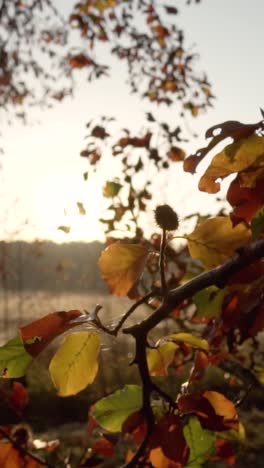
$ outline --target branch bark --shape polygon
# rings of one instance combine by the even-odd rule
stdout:
[[[137,335],[137,330],[144,331],[146,334],[156,326],[163,320],[168,317],[172,310],[184,300],[191,297],[198,292],[206,287],[214,285],[220,288],[224,288],[232,276],[240,271],[245,267],[252,263],[256,260],[264,256],[264,240],[260,240],[250,244],[249,246],[241,250],[232,258],[225,263],[209,271],[202,273],[188,282],[168,292],[167,298],[157,310],[150,316],[140,323],[127,328],[123,329],[123,333],[135,336]]]

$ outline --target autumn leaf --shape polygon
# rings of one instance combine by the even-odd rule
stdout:
[[[97,360],[100,347],[100,339],[97,332],[87,331],[82,331],[80,332],[76,332],[66,336],[63,342],[51,361],[49,367],[51,378],[60,396],[67,396],[74,395],[82,390],[94,381],[98,370],[98,360]]]
[[[172,341],[175,343],[184,343],[194,348],[200,349],[204,351],[208,351],[209,347],[208,342],[204,339],[202,339],[191,334],[190,333],[180,332],[181,333],[177,333],[171,334],[162,339],[166,339],[168,341]]]
[[[233,228],[231,221],[229,217],[220,216],[214,218],[208,219],[197,226],[193,232],[188,237],[188,247],[192,258],[201,260],[206,268],[212,268],[223,263],[236,253],[237,249],[246,246],[252,238],[250,230],[241,223]]]
[[[228,399],[222,394],[218,392],[212,391],[204,391],[203,395],[210,403],[214,409],[216,414],[223,417],[227,420],[236,420],[237,418],[237,412],[234,403],[232,402]]]
[[[167,376],[167,369],[169,365],[173,362],[175,351],[178,347],[177,343],[170,342],[166,342],[155,348],[148,350],[147,355],[147,361],[150,375],[155,376]]]
[[[220,124],[218,124],[208,129],[205,135],[206,138],[211,138],[211,140],[207,146],[196,151],[195,155],[190,155],[184,162],[184,170],[188,172],[195,173],[196,169],[198,165],[203,159],[217,144],[221,142],[225,139],[231,137],[234,142],[247,138],[252,135],[260,128],[263,126],[262,121],[255,124],[244,124],[237,121],[227,121]]]
[[[80,69],[91,65],[92,64],[92,60],[87,56],[84,54],[80,53],[80,54],[73,55],[69,57],[69,63],[71,67],[71,68]]]
[[[263,178],[256,180],[255,187],[243,187],[241,183],[241,173],[231,183],[228,190],[227,195],[227,200],[233,208],[233,211],[230,216],[232,220],[234,226],[239,223],[242,222],[250,223],[252,219],[256,212],[264,206],[264,193],[263,188],[264,180]]]
[[[220,183],[215,181],[218,179],[223,179],[231,174],[245,172],[250,169],[251,174],[253,170],[264,166],[264,137],[253,135],[248,138],[231,144],[225,147],[220,153],[215,156],[199,182],[199,188],[201,191],[205,191],[209,193],[217,193],[220,189]],[[250,187],[255,184],[254,178],[252,178],[246,182],[242,185]]]
[[[117,242],[112,244],[103,251],[98,262],[101,275],[108,285],[112,293],[121,296],[126,296],[131,289],[139,279],[143,271],[149,250],[141,244],[128,244]]]
[[[62,225],[57,228],[57,229],[62,231],[67,234],[70,233],[71,229],[71,227],[69,226]]]
[[[224,431],[230,429],[239,430],[238,417],[234,404],[223,395],[221,393],[212,391],[207,391],[202,394],[197,393],[186,395],[181,395],[178,401],[179,410],[181,414],[195,414],[199,420],[203,428],[206,428],[215,431]]]
[[[84,216],[86,213],[86,211],[84,207],[83,203],[79,202],[77,202],[77,207],[80,215]]]
[[[179,468],[179,464],[175,462],[172,461],[172,460],[165,456],[161,448],[157,446],[157,448],[152,449],[149,456],[150,461],[152,465],[150,465],[156,467],[161,468]]]
[[[181,148],[173,146],[174,147],[171,147],[168,153],[168,158],[172,161],[181,161],[185,159],[186,154]]]
[[[104,188],[103,186],[103,195],[108,198],[111,198],[116,196],[119,192],[122,187],[123,186],[119,183],[114,181],[107,181],[105,184]]]
[[[9,402],[14,409],[18,412],[21,413],[29,403],[28,391],[22,383],[18,382],[14,381],[16,382],[13,382],[11,395],[9,397]]]
[[[23,455],[20,451],[15,448],[11,442],[4,442],[0,444],[0,464],[1,468],[43,468],[43,464],[38,463],[38,462],[27,455]]]
[[[47,315],[22,327],[19,328],[20,334],[24,344],[25,348],[30,355],[34,357],[38,355],[55,337],[76,326],[79,323],[73,323],[71,322],[82,314],[79,310],[71,310],[69,311],[65,311],[55,312]]]
[[[182,421],[178,415],[172,414],[167,414],[159,419],[154,429],[150,439],[149,445],[154,448],[160,448],[162,454],[172,462],[179,463],[181,466],[185,464],[189,452],[183,433]],[[153,455],[155,454],[150,455],[150,459],[153,463]]]

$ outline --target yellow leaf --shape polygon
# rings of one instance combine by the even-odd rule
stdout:
[[[74,395],[84,389],[87,385],[92,383],[96,376],[98,369],[98,363],[97,359],[100,346],[100,339],[98,333],[90,331],[83,331],[70,334],[71,335],[66,336],[62,344],[52,359],[50,363],[49,369],[52,380],[60,396],[67,396]]]
[[[193,348],[197,348],[202,350],[207,351],[209,350],[209,346],[207,341],[204,339],[202,339],[193,335],[189,333],[173,333],[175,334],[168,335],[166,338],[167,341],[180,342],[182,342],[192,347]]]
[[[223,151],[222,151],[213,158],[211,163],[200,180],[199,184],[199,188],[201,191],[205,191],[209,193],[217,193],[220,189],[220,183],[215,181],[219,178],[222,179],[233,173],[239,173],[250,169],[251,172],[264,166],[264,137],[253,135],[248,138],[233,143],[225,147]],[[248,184],[256,183],[254,177],[253,180],[248,178]]]
[[[147,360],[149,371],[152,376],[167,376],[167,369],[174,359],[175,351],[178,347],[176,343],[170,342],[166,342],[156,348],[149,350],[147,354]]]
[[[205,267],[209,269],[223,263],[235,254],[236,250],[246,245],[250,242],[252,236],[250,230],[246,228],[243,224],[239,224],[233,228],[232,223],[229,217],[219,216],[205,221],[197,226],[193,232],[188,237],[188,247],[192,258],[201,260]]]
[[[148,253],[148,249],[141,244],[128,244],[117,242],[112,244],[103,251],[99,259],[99,267],[103,278],[108,285],[112,293],[121,296],[126,296],[131,289],[139,279],[144,268]]]

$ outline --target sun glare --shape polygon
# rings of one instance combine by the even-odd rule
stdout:
[[[102,240],[103,236],[103,230],[102,225],[99,220],[103,213],[103,198],[101,192],[101,188],[96,178],[87,182],[82,181],[78,175],[55,175],[44,178],[39,185],[35,200],[37,213],[37,226],[42,238],[52,240],[58,242],[81,241],[89,241],[97,239]],[[68,233],[65,232],[64,227],[69,229]],[[83,210],[81,207],[78,203],[82,204]]]

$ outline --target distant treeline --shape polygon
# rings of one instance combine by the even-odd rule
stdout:
[[[104,245],[99,242],[84,243],[78,242],[59,244],[48,241],[37,241],[30,243],[23,241],[10,242],[0,241],[0,290],[22,290],[79,291],[106,291],[106,287],[98,271],[97,262]]]

